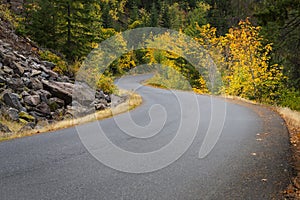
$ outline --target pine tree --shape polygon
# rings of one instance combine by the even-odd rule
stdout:
[[[150,17],[150,21],[149,26],[152,27],[157,27],[158,25],[159,16],[158,13],[156,6],[156,5],[154,2],[152,5],[150,15],[151,13]]]
[[[73,1],[65,0],[39,0],[33,2],[32,6],[29,8],[30,14],[27,20],[27,24],[29,31],[29,33],[33,39],[43,46],[57,50],[65,54],[68,60],[72,60],[79,59],[86,54],[92,49],[93,43],[101,41],[101,11],[99,3],[95,0],[90,0],[86,1],[80,0]]]

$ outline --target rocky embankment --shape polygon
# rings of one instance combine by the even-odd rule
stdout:
[[[13,32],[5,22],[0,22],[0,110],[2,121],[16,122],[23,125],[19,132],[33,129],[37,129],[48,124],[71,117],[74,112],[74,101],[72,105],[72,94],[74,87],[74,82],[69,77],[61,75],[53,71],[55,64],[47,61],[42,61],[36,53],[38,47],[34,46],[29,40],[18,36]],[[96,111],[108,108],[111,104],[111,96],[103,93],[101,90],[97,90],[92,102],[89,103],[95,106]],[[0,121],[0,136],[12,134],[10,129],[4,123]],[[80,108],[86,113],[91,112],[83,109],[79,102],[75,102],[76,109]],[[117,101],[123,101],[119,99]]]

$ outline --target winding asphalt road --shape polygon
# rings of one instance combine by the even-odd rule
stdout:
[[[128,114],[122,114],[112,118],[86,124],[71,128],[0,143],[0,200],[21,199],[36,200],[45,199],[92,199],[107,200],[123,199],[130,200],[153,199],[165,200],[182,199],[186,200],[207,199],[282,199],[280,191],[284,189],[289,182],[290,169],[289,162],[290,155],[288,134],[282,120],[278,115],[267,109],[259,106],[244,106],[225,101],[224,99],[198,95],[196,97],[199,107],[190,104],[188,99],[193,98],[191,93],[165,90],[143,86],[138,83],[148,76],[137,76],[124,78],[118,85],[126,89],[135,89],[143,98],[143,104]],[[178,152],[188,144],[189,148],[179,158],[164,168],[153,172],[136,174],[122,172],[111,168],[103,164],[93,157],[82,143],[76,130],[84,130],[93,137],[93,133],[98,131],[91,128],[99,124],[106,135],[115,145],[127,151],[138,153],[152,152],[160,149],[172,142],[180,128],[180,120],[192,121],[199,113],[200,120],[195,131],[193,122],[182,130],[187,133],[196,131],[196,136],[190,145],[188,140],[178,143]],[[130,116],[135,123],[140,126],[126,129],[126,116]],[[139,165],[142,170],[150,167],[133,161],[132,166],[123,166],[130,171]],[[154,157],[158,164],[166,162],[168,154]],[[94,151],[110,153],[110,147],[96,146]],[[120,156],[115,164],[126,162],[126,158]],[[125,131],[139,130],[151,130],[151,131],[134,132],[128,135]],[[162,128],[158,130],[156,126],[150,127],[158,123]],[[218,130],[221,123],[222,129],[219,137]],[[178,96],[182,96],[184,103],[178,100]],[[222,105],[226,105],[226,111],[225,115]],[[222,123],[224,115],[226,121]],[[156,134],[150,135],[153,130]],[[119,156],[114,154],[112,158]]]

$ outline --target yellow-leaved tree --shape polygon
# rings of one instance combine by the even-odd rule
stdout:
[[[211,25],[197,26],[200,35],[195,39],[207,50],[217,66],[222,76],[223,84],[221,91],[227,94],[270,103],[279,98],[283,81],[285,78],[282,72],[283,67],[276,64],[270,64],[270,54],[272,50],[272,45],[266,42],[260,34],[260,27],[252,25],[248,19],[238,24],[238,27],[229,29],[228,35],[218,37],[216,34],[216,28],[209,26]]]
[[[234,95],[266,102],[271,102],[279,97],[282,84],[282,82],[285,78],[282,72],[283,68],[277,64],[270,64],[270,53],[272,50],[272,44],[264,44],[264,40],[260,34],[261,27],[253,26],[247,18],[245,21],[240,21],[238,28],[231,28],[226,36],[226,42],[224,48],[224,55],[226,55],[226,62],[225,64],[226,68],[224,76],[224,89],[227,94]]]

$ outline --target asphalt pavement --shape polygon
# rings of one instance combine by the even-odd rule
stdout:
[[[232,199],[255,199],[259,200],[274,199],[282,199],[281,191],[288,185],[291,172],[291,168],[289,164],[291,156],[288,133],[283,121],[277,114],[266,108],[258,106],[254,109],[227,101],[221,98],[193,94],[189,92],[165,90],[141,85],[140,82],[146,79],[147,75],[141,76],[131,76],[121,79],[118,84],[122,88],[133,90],[143,96],[143,104],[130,112],[107,119],[70,128],[13,140],[0,143],[0,200],[24,199],[29,200],[52,199],[65,200],[69,199],[130,200],[155,199],[161,200]],[[96,127],[100,127],[106,138],[98,139],[96,133],[100,131]],[[108,141],[115,145],[110,147]],[[84,134],[86,130],[86,139]]]

